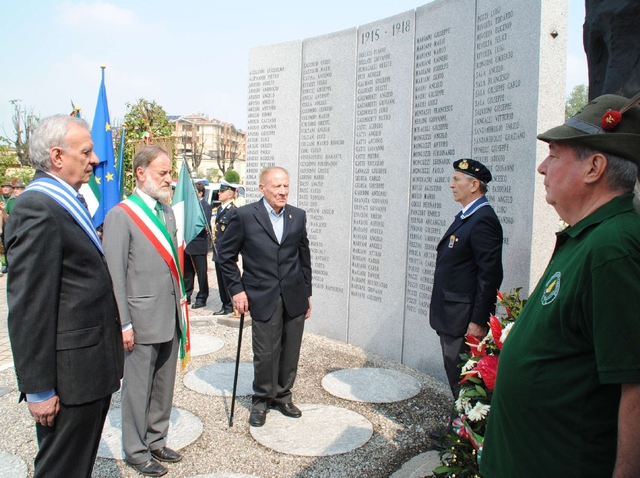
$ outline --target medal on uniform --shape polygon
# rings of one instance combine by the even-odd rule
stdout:
[[[221,232],[224,232],[225,228],[225,227],[223,224],[220,228]]]
[[[457,239],[456,239],[455,235],[451,235],[450,238],[448,247],[451,248],[453,248],[455,243]]]

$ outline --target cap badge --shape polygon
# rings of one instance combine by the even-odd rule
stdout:
[[[458,168],[464,170],[468,169],[469,168],[469,164],[467,160],[465,159],[458,164]]]

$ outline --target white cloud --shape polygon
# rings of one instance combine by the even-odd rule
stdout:
[[[63,23],[72,28],[87,30],[102,29],[115,30],[131,30],[140,28],[142,26],[138,20],[135,12],[100,0],[92,2],[83,2],[77,3],[65,2],[62,7],[62,11],[59,17]]]

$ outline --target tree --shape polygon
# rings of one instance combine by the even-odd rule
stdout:
[[[126,103],[127,111],[124,124],[126,145],[125,143],[124,164],[125,188],[132,192],[136,184],[133,169],[133,159],[137,151],[148,144],[155,144],[166,150],[171,158],[173,171],[176,171],[173,142],[172,137],[173,127],[167,118],[165,110],[155,100],[151,101],[140,99],[133,103]]]
[[[239,183],[240,181],[240,177],[238,173],[233,169],[228,169],[225,174],[224,178],[227,182],[232,183]]]
[[[20,99],[10,101],[14,108],[14,113],[12,120],[14,128],[14,140],[11,142],[14,148],[16,157],[20,163],[25,166],[30,166],[31,162],[29,156],[28,145],[30,137],[33,131],[38,124],[39,118],[33,114],[33,108],[20,107]]]
[[[23,167],[18,160],[16,153],[13,150],[13,142],[5,138],[0,136],[0,182],[2,182],[16,178],[22,179],[25,184],[28,184],[31,180],[35,172],[31,167]]]
[[[212,152],[214,153],[219,169],[224,175],[229,170],[233,170],[235,161],[244,151],[246,138],[246,134],[240,130],[236,129],[234,125],[229,123],[223,123],[223,127],[222,136],[219,138],[217,151]]]
[[[570,94],[567,98],[565,110],[565,119],[572,117],[581,109],[588,103],[588,90],[586,85],[582,84],[574,87]]]

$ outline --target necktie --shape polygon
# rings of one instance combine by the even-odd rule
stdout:
[[[77,197],[78,199],[87,210],[88,210],[88,205],[83,195],[79,193],[78,192]]]
[[[165,225],[162,205],[160,201],[157,201],[155,207],[155,212],[157,217],[162,224],[163,225]]]

